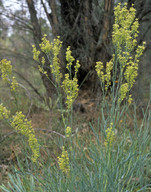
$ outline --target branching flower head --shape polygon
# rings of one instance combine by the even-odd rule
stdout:
[[[76,98],[77,98],[79,89],[78,86],[78,82],[77,75],[79,67],[80,67],[79,60],[76,61],[75,68],[75,73],[73,78],[72,79],[70,71],[71,69],[72,63],[75,59],[73,58],[71,54],[70,47],[68,47],[67,50],[66,54],[67,64],[66,68],[67,68],[69,72],[66,75],[65,73],[65,78],[62,84],[62,87],[66,95],[66,100],[67,108],[70,109],[72,105]]]
[[[139,32],[138,29],[139,25],[138,20],[136,17],[136,11],[133,6],[128,10],[127,7],[127,3],[124,4],[124,8],[123,6],[122,8],[120,2],[115,9],[114,15],[115,13],[115,24],[113,25],[113,29],[112,40],[115,48],[117,52],[117,58],[120,65],[121,70],[124,74],[125,80],[124,78],[125,83],[121,84],[120,91],[120,96],[118,101],[120,102],[124,100],[126,98],[127,94],[133,86],[136,80],[136,78],[138,74],[138,62],[139,62],[138,58],[142,55],[145,48],[145,44],[144,41],[142,46],[137,46],[137,37]],[[135,57],[134,54],[134,50],[135,52]]]
[[[71,69],[72,64],[75,59],[74,58],[71,54],[72,53],[70,49],[70,46],[68,46],[66,53],[66,58],[67,64],[66,68],[67,68],[69,72]]]
[[[69,74],[65,74],[65,78],[62,84],[62,87],[66,95],[66,100],[67,108],[70,109],[72,105],[76,98],[77,98],[79,89],[78,86],[78,81],[76,77],[75,77],[72,79],[69,78]]]
[[[116,79],[120,79],[120,80],[117,87],[117,92],[119,96],[118,101],[118,103],[120,103],[126,98],[127,98],[129,92],[133,86],[136,80],[138,73],[138,69],[139,57],[142,55],[145,48],[145,41],[141,46],[137,44],[137,39],[139,31],[138,30],[139,25],[138,20],[136,17],[136,11],[133,6],[128,10],[127,8],[127,4],[126,2],[122,7],[120,2],[115,9],[114,16],[115,14],[115,22],[113,26],[112,39],[115,51],[115,54],[113,54],[112,58],[106,65],[106,72],[104,75],[103,70],[103,65],[101,62],[97,62],[96,69],[98,75],[102,82],[106,81],[105,88],[106,92],[108,88],[111,85],[111,79],[114,83]],[[112,80],[111,77],[111,72],[113,73],[112,78]],[[119,73],[117,73],[118,71],[119,68]]]
[[[138,35],[138,30],[139,24],[137,19],[135,19],[135,15],[136,11],[133,6],[128,10],[127,7],[127,3],[124,4],[124,7],[121,7],[121,3],[119,3],[115,9],[114,13],[115,17],[115,23],[113,26],[113,30],[112,39],[114,46],[116,46],[118,55],[119,54],[121,50],[122,51],[121,47],[125,44],[126,49],[130,52],[133,50],[136,45],[136,40],[135,40]],[[132,40],[133,38],[134,40],[134,41]]]
[[[15,116],[13,116],[13,121],[12,119],[11,125],[17,132],[23,135],[27,138],[28,138],[28,142],[31,149],[33,153],[33,154],[32,158],[33,162],[37,162],[36,161],[39,156],[39,145],[37,140],[35,136],[35,133],[32,127],[31,122],[26,119],[24,114],[21,113],[23,112],[17,112]]]
[[[55,80],[58,84],[59,83],[62,77],[62,74],[60,70],[61,66],[60,68],[59,54],[62,46],[62,41],[60,41],[60,37],[58,36],[54,41],[52,45],[53,62],[51,65],[50,65],[53,76],[54,74]]]
[[[76,60],[75,71],[75,75],[74,75],[77,79],[77,74],[80,67],[79,60]]]
[[[52,50],[52,45],[49,41],[49,39],[48,41],[46,37],[48,36],[45,34],[42,39],[42,41],[40,45],[39,45],[42,52],[47,53],[45,54],[49,54]]]

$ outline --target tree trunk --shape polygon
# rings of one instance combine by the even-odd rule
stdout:
[[[36,12],[33,0],[26,0],[30,14],[31,22],[33,30],[33,37],[36,48],[38,50],[40,49],[39,44],[41,43],[42,33],[41,35],[41,30],[38,20],[37,16],[37,12]],[[52,97],[54,94],[55,89],[54,88],[50,81],[45,75],[41,73],[41,77],[44,85],[46,89],[47,97],[47,103],[49,107],[49,97]],[[48,72],[47,73],[50,79],[52,79],[52,77],[50,69],[50,65],[49,61],[46,56],[45,54],[41,53],[40,57],[40,61],[42,57],[45,57],[45,60],[46,62],[44,66],[44,70]]]
[[[95,71],[95,67],[96,61],[100,60],[104,62],[104,63],[110,59],[111,55],[108,46],[110,42],[111,24],[111,18],[113,11],[113,6],[114,0],[105,0],[104,5],[104,9],[103,26],[101,26],[101,17],[98,23],[94,21],[95,17],[93,1],[91,0],[85,0],[81,1],[73,0],[60,0],[61,6],[61,15],[60,32],[60,36],[62,37],[64,49],[71,45],[72,53],[75,58],[80,60],[81,67],[78,76],[79,84],[85,81],[82,88],[87,89],[91,89],[93,93],[97,91],[98,85],[97,76]]]

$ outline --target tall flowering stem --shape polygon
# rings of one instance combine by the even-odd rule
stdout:
[[[136,78],[138,74],[138,69],[139,57],[142,55],[145,48],[145,42],[143,42],[143,45],[138,45],[137,42],[138,33],[139,33],[138,29],[139,25],[138,20],[136,17],[136,11],[133,6],[128,10],[127,8],[127,4],[126,2],[122,7],[120,2],[115,9],[114,13],[115,17],[115,22],[113,26],[112,40],[115,52],[112,57],[112,58],[106,65],[106,71],[104,74],[104,68],[102,63],[101,62],[97,62],[96,66],[96,70],[99,77],[102,82],[105,82],[105,91],[107,91],[110,86],[112,81],[113,86],[112,91],[113,96],[118,98],[118,103],[120,104],[128,95],[136,80]],[[121,71],[118,74],[117,71]],[[111,76],[111,71],[112,73],[112,79]],[[115,89],[115,84],[116,86],[116,92]],[[113,94],[116,93],[115,95]]]
[[[73,63],[74,59],[75,60],[71,54],[70,46],[69,48],[68,46],[66,53],[67,66],[66,67],[69,72],[66,75],[65,73],[65,78],[62,84],[62,87],[66,95],[66,100],[67,108],[70,109],[73,103],[77,97],[78,95],[79,87],[78,89],[78,84],[77,73],[80,66],[78,59],[76,62],[75,69],[75,73],[73,78],[72,79],[71,72],[71,67]]]
[[[134,84],[136,80],[136,78],[138,74],[138,69],[139,57],[142,55],[145,48],[145,42],[143,42],[143,45],[137,45],[137,39],[139,31],[138,30],[139,25],[138,20],[136,17],[136,11],[133,6],[128,10],[127,7],[127,3],[125,3],[123,8],[122,9],[120,2],[115,9],[114,15],[115,13],[115,23],[113,26],[113,30],[112,39],[116,54],[119,65],[121,72],[121,76],[124,76],[123,82],[120,87],[120,91],[119,89],[120,95],[118,101],[120,104],[126,97],[128,92],[130,91]]]

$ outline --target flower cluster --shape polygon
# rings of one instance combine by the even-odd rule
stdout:
[[[37,50],[35,46],[36,45],[32,45],[33,49],[33,59],[38,62],[39,62],[39,59],[40,51]]]
[[[111,72],[113,68],[113,59],[111,59],[108,63],[107,61],[106,68],[106,72],[105,76],[104,76],[106,81],[105,90],[107,91],[109,86],[111,85]]]
[[[120,96],[118,101],[119,103],[125,99],[126,97],[126,95],[128,91],[128,83],[125,83],[121,85],[120,90]]]
[[[137,44],[138,30],[139,25],[138,20],[136,17],[136,11],[133,6],[128,10],[127,7],[127,3],[125,3],[123,8],[122,9],[120,2],[115,9],[114,15],[115,13],[115,23],[113,26],[113,30],[112,39],[117,55],[117,59],[119,63],[121,71],[125,74],[124,75],[125,79],[124,80],[125,82],[121,85],[120,92],[119,102],[120,102],[126,98],[127,94],[133,86],[135,82],[135,80],[138,74],[138,62],[139,62],[138,58],[142,55],[145,48],[145,43],[144,41],[142,46],[137,46]],[[135,51],[135,57],[133,53],[133,52]]]
[[[135,13],[136,11],[133,6],[128,10],[127,7],[127,3],[125,3],[123,8],[121,7],[121,3],[119,3],[115,9],[114,13],[115,17],[115,24],[113,25],[113,29],[112,40],[115,47],[116,45],[117,51],[117,52],[119,55],[121,51],[124,51],[121,49],[124,44],[125,53],[126,52],[132,52],[137,44],[136,38],[138,35],[138,28],[139,26],[138,19],[135,19]]]
[[[39,43],[40,50],[37,50],[34,44],[33,47],[33,56],[34,60],[39,62],[39,66],[38,67],[40,72],[48,77],[48,75],[46,71],[45,72],[44,67],[46,60],[45,62],[45,57],[41,57],[41,61],[39,60],[39,56],[41,52],[42,52],[47,55],[48,58],[50,59],[52,56],[52,64],[50,64],[51,71],[54,76],[55,80],[56,83],[60,83],[60,81],[62,77],[62,73],[60,71],[60,63],[59,58],[60,50],[62,46],[62,40],[61,42],[59,35],[55,40],[54,38],[54,42],[50,43],[50,41],[46,39],[47,35],[45,34],[42,39],[42,41],[40,45]]]
[[[62,87],[66,95],[66,100],[67,108],[70,109],[75,99],[77,98],[79,89],[78,86],[78,81],[76,77],[75,77],[72,79],[69,78],[69,74],[65,74],[65,78],[62,84]]]
[[[40,46],[41,51],[47,54],[49,54],[52,50],[52,43],[51,45],[48,39],[47,41],[47,37],[46,39],[47,35],[45,33],[42,39],[42,43],[38,46]]]
[[[33,153],[32,160],[33,162],[37,162],[36,161],[39,156],[39,145],[37,140],[35,136],[35,133],[32,127],[31,122],[26,119],[24,114],[21,113],[23,112],[17,112],[15,116],[13,116],[13,121],[12,119],[11,125],[17,132],[22,134],[23,135],[28,138],[28,142],[31,149]]]
[[[14,76],[12,76],[12,67],[11,62],[5,59],[2,59],[0,62],[0,69],[2,74],[1,77],[2,75],[2,80],[10,85],[11,90],[15,91],[18,86],[18,84]]]
[[[59,55],[62,45],[62,41],[60,41],[60,37],[58,36],[54,41],[52,45],[53,61],[54,62],[50,65],[52,73],[55,77],[55,81],[58,83],[59,83],[62,77],[62,73],[60,71],[60,66]]]
[[[77,97],[78,95],[79,87],[78,89],[78,84],[77,73],[80,66],[79,61],[79,60],[76,61],[75,68],[75,73],[73,78],[72,79],[70,71],[72,64],[72,62],[75,60],[71,55],[70,47],[67,48],[66,56],[67,62],[68,62],[66,68],[67,68],[69,72],[66,75],[65,73],[65,78],[62,84],[62,87],[66,95],[66,100],[67,108],[70,109],[73,103]]]
[[[9,80],[8,80],[12,73],[12,67],[11,62],[5,59],[2,59],[0,62],[0,69],[2,74],[2,78],[4,82],[9,82]]]
[[[71,67],[73,62],[75,59],[71,54],[72,53],[70,49],[70,46],[68,46],[66,53],[66,58],[67,64],[66,69],[67,67],[68,71],[71,71]]]
[[[69,138],[71,135],[71,127],[68,126],[66,129],[65,133],[67,138]]]
[[[127,4],[126,2],[122,8],[120,2],[115,9],[115,23],[113,26],[112,40],[115,50],[115,54],[113,54],[112,58],[106,65],[106,74],[103,73],[103,65],[101,62],[97,62],[96,66],[96,70],[98,75],[102,82],[106,81],[105,90],[107,90],[111,83],[111,71],[113,71],[113,77],[114,77],[113,81],[116,81],[117,77],[117,66],[120,70],[120,77],[118,77],[121,81],[122,82],[118,82],[119,92],[119,97],[118,102],[120,103],[126,98],[128,93],[134,85],[136,78],[138,74],[138,69],[139,57],[142,55],[145,48],[145,42],[143,42],[143,45],[139,46],[137,45],[138,29],[139,25],[138,20],[136,17],[136,11],[133,6],[128,10],[127,8]]]
[[[111,148],[113,143],[115,140],[115,132],[113,130],[113,123],[110,123],[110,127],[108,129],[107,127],[106,134],[106,138],[104,142],[104,144],[105,148],[109,148],[107,147]]]
[[[18,82],[17,82],[15,77],[13,76],[12,78],[10,87],[12,91],[15,91],[18,86]]]
[[[101,80],[101,81],[103,84],[105,80],[104,75],[103,69],[104,67],[102,62],[101,61],[97,61],[99,62],[96,62],[96,71],[98,76]]]
[[[69,176],[70,172],[69,158],[68,153],[65,149],[63,145],[62,149],[62,153],[60,157],[58,157],[58,161],[60,169],[60,170],[68,176]]]
[[[7,107],[4,107],[1,103],[0,105],[0,120],[5,119],[3,118],[8,119],[9,118],[10,112],[10,111],[5,108]]]
[[[97,62],[96,63],[96,71],[98,75],[98,77],[102,80],[100,81],[104,84],[105,82],[105,90],[107,91],[109,87],[111,84],[111,73],[113,69],[114,61],[113,63],[114,59],[114,54],[113,57],[110,61],[106,63],[106,70],[104,74],[103,69],[103,63],[99,61]]]

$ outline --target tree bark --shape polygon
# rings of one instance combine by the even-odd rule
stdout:
[[[28,7],[30,15],[31,22],[33,30],[33,37],[36,48],[38,50],[40,49],[39,45],[41,42],[42,35],[41,30],[41,28],[38,21],[37,14],[34,4],[33,0],[26,0]],[[54,92],[55,90],[49,79],[43,74],[41,72],[41,77],[44,85],[46,89],[47,97],[46,97],[47,99],[47,103],[49,107],[49,97],[53,97],[54,96]],[[50,79],[52,80],[52,75],[50,69],[50,65],[49,61],[44,53],[41,53],[40,58],[39,58],[41,62],[41,58],[44,57],[46,62],[44,66],[44,70],[48,72],[47,73]]]

